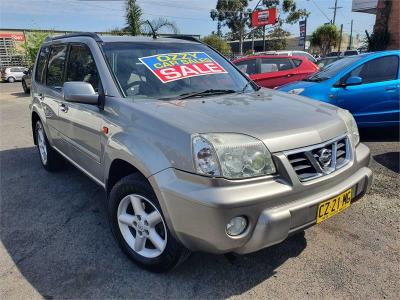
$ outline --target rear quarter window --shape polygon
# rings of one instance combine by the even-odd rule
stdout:
[[[295,67],[299,67],[302,63],[302,60],[298,59],[294,59],[292,60],[295,66]]]

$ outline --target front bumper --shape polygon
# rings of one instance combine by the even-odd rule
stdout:
[[[293,169],[289,168],[286,156],[282,153],[275,153],[274,158],[280,173],[279,177],[269,177],[231,181],[224,179],[212,179],[172,169],[167,169],[154,175],[149,178],[158,198],[171,233],[184,245],[192,251],[204,251],[214,253],[221,253],[234,252],[243,254],[253,252],[278,243],[284,240],[291,234],[315,224],[318,204],[335,196],[351,188],[353,199],[360,199],[368,190],[372,182],[372,173],[368,166],[370,158],[369,148],[360,143],[354,151],[354,156],[351,162],[345,167],[330,174],[308,182],[300,182]],[[231,218],[240,215],[245,215],[248,219],[249,225],[244,233],[236,237],[231,237],[226,234],[225,227]]]

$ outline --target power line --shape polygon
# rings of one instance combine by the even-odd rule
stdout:
[[[324,12],[316,3],[314,0],[311,0],[312,2],[316,7],[326,18],[330,23],[331,20]]]

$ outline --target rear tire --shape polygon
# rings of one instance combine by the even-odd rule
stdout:
[[[168,228],[160,206],[155,194],[146,179],[139,172],[125,177],[115,184],[110,193],[108,201],[108,216],[112,231],[119,245],[126,255],[138,265],[143,268],[153,272],[167,272],[182,262],[187,258],[190,252],[173,237]]]
[[[10,77],[6,80],[10,83],[11,83],[15,82],[15,78],[14,77]]]
[[[63,167],[65,162],[62,156],[51,147],[49,143],[41,121],[37,121],[35,125],[35,138],[39,154],[40,159],[43,166],[46,170],[51,172],[59,170]]]
[[[30,90],[27,86],[25,80],[23,80],[22,83],[23,90],[25,94],[29,94],[30,92]]]

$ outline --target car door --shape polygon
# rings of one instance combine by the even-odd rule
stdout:
[[[274,88],[285,84],[293,81],[292,77],[295,75],[294,66],[289,58],[260,58],[258,72],[251,77],[258,85],[269,88]]]
[[[383,125],[399,121],[399,90],[400,86],[399,73],[399,55],[389,55],[370,60],[357,67],[340,79],[343,84],[350,76],[357,76],[362,78],[362,84],[353,86],[345,86],[339,89],[337,95],[337,102],[338,106],[348,109],[354,116],[357,122],[361,125],[373,125],[379,123]]]
[[[65,63],[67,51],[67,45],[63,44],[50,46],[52,47],[48,49],[44,48],[41,50],[37,68],[36,69],[36,83],[39,85],[34,94],[40,100],[46,117],[46,124],[49,131],[53,146],[66,155],[68,155],[69,151],[68,145],[62,137],[62,124],[59,118],[59,108],[63,97],[62,92],[62,87],[64,80]],[[46,56],[46,51],[49,51],[48,59],[42,62],[41,59]]]
[[[63,136],[70,145],[69,157],[76,163],[98,179],[102,177],[100,166],[101,156],[101,128],[103,121],[102,110],[96,105],[69,102],[62,100],[60,104],[59,113],[60,122],[62,123],[61,131]],[[97,93],[100,86],[99,74],[94,60],[89,48],[84,44],[74,43],[70,45],[65,76],[65,82],[74,81],[82,81],[90,83]]]

